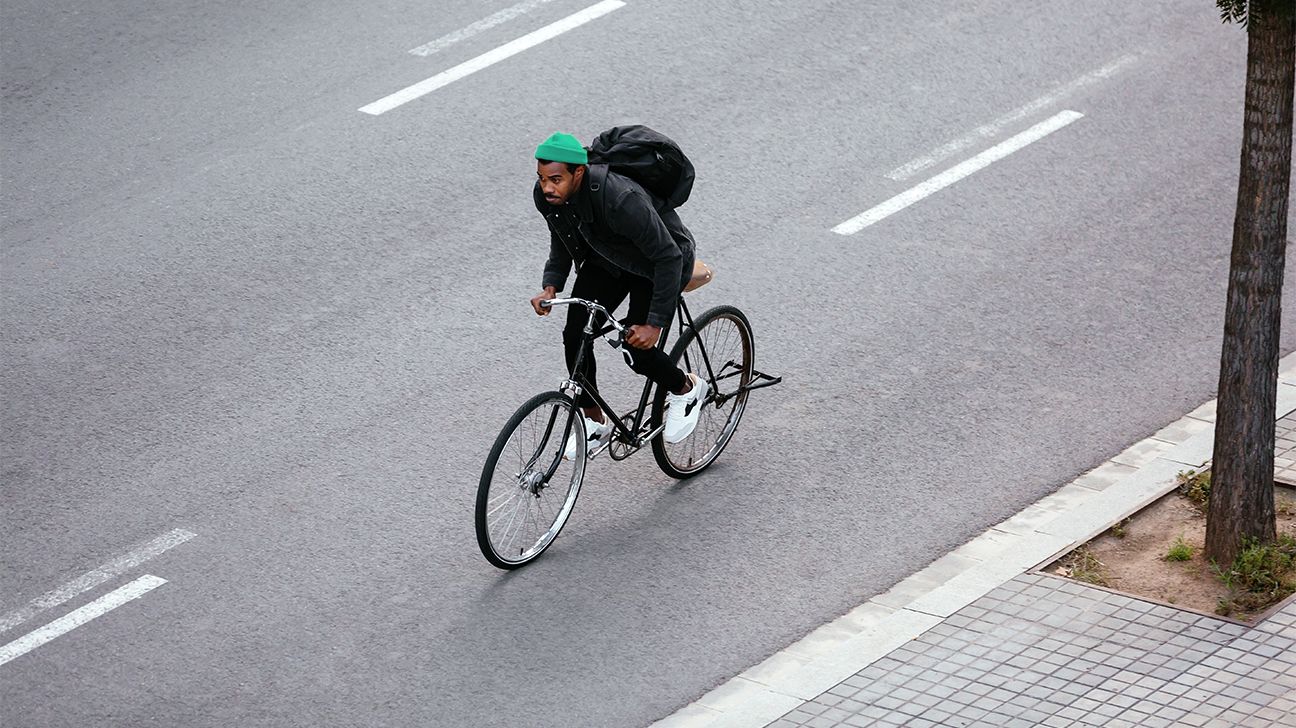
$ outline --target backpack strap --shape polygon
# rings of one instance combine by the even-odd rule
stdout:
[[[609,170],[607,164],[589,164],[587,168],[587,190],[590,195],[589,209],[605,209],[605,195],[606,181]]]

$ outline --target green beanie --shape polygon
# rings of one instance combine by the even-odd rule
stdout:
[[[535,154],[536,159],[582,165],[588,164],[588,155],[586,150],[573,135],[560,132],[555,132],[537,147]]]

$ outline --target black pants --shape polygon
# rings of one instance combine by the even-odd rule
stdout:
[[[614,310],[629,296],[629,312],[622,322],[626,325],[640,325],[646,322],[653,291],[651,280],[622,271],[618,276],[592,264],[583,265],[570,292],[572,296],[597,302],[610,311]],[[666,353],[656,347],[644,350],[627,346],[626,350],[631,353],[631,369],[673,392],[682,389],[686,382],[686,374],[672,363]],[[569,370],[573,367],[583,338],[583,330],[589,315],[584,306],[570,306],[563,336],[567,366]],[[596,387],[596,363],[591,342],[586,348],[583,360],[583,372],[590,385]],[[586,392],[582,392],[577,402],[580,407],[593,407],[597,404]]]

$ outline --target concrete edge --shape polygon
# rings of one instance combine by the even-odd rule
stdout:
[[[761,728],[828,690],[1006,582],[1081,545],[1174,489],[1177,472],[1201,468],[1209,462],[1213,446],[1216,400],[1211,400],[1040,500],[876,596],[722,684],[680,710],[652,724],[652,728]],[[1296,410],[1296,355],[1296,351],[1280,360],[1276,420]]]

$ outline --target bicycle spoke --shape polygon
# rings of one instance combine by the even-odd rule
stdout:
[[[482,478],[477,501],[477,535],[482,551],[497,567],[512,568],[536,557],[549,545],[570,513],[584,471],[584,463],[562,460],[562,429],[573,408],[571,401],[558,395],[543,395],[519,411],[496,445]],[[547,473],[549,480],[539,481]]]
[[[513,526],[516,521],[519,510],[523,509],[526,506],[524,502],[519,501],[513,508],[509,521],[501,534],[501,538],[504,539],[504,551],[508,551],[513,542],[513,538],[508,536]]]
[[[498,504],[493,507],[488,508],[487,515],[492,516],[519,497],[516,493],[513,493],[502,496]]]
[[[699,421],[688,438],[678,443],[661,443],[659,460],[663,457],[670,466],[682,472],[695,472],[709,465],[732,436],[742,412],[747,393],[743,389],[751,380],[751,343],[749,330],[744,321],[725,311],[703,322],[694,337],[679,356],[680,363],[703,369],[696,374],[709,380],[712,391],[699,416]]]

